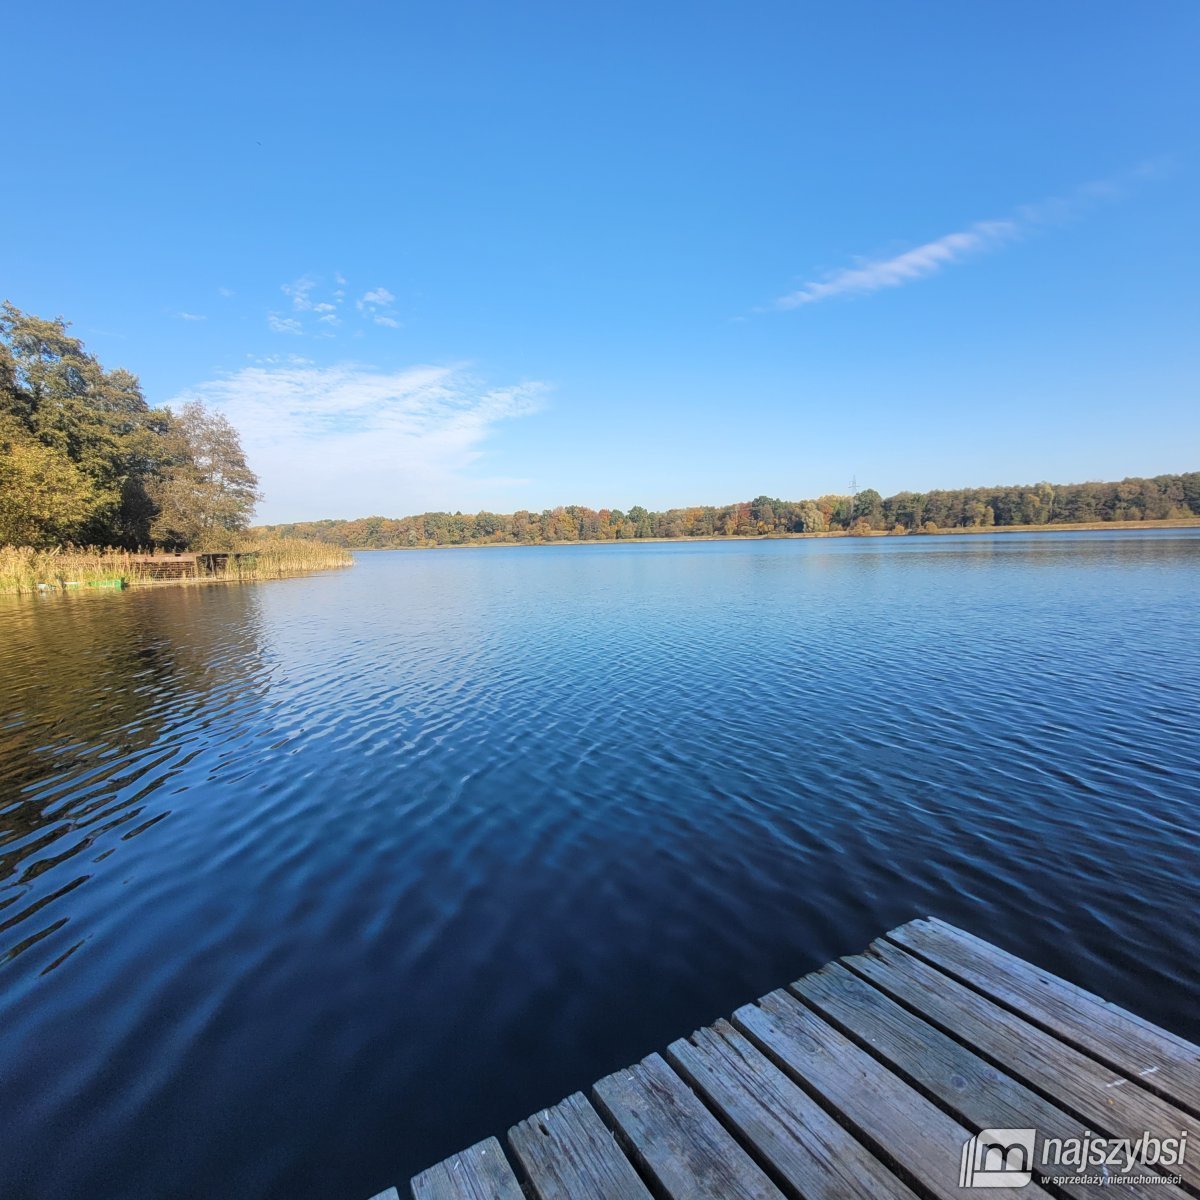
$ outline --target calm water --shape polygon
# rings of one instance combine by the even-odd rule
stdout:
[[[940,914],[1195,1039],[1200,948],[1200,535],[1116,533],[385,553],[361,557],[353,571],[262,585],[0,600],[0,1192],[6,1197],[364,1197],[768,990],[918,914]]]

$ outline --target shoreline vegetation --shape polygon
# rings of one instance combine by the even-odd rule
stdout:
[[[350,520],[327,520],[259,526],[250,531],[259,538],[285,537],[336,545],[351,550],[426,548],[469,545],[589,544],[595,542],[741,539],[798,536],[855,536],[1181,527],[1200,522],[1200,472],[1113,481],[1058,485],[1047,483],[920,493],[905,491],[885,499],[872,488],[849,495],[825,495],[814,500],[788,501],[766,496],[720,507],[698,506],[653,512],[637,505],[626,511],[572,505],[534,512],[524,509],[510,514],[429,512],[400,518],[369,517]]]
[[[129,551],[106,547],[64,547],[44,548],[0,546],[0,594],[21,594],[106,588],[184,586],[224,582],[249,582],[284,578],[350,566],[353,560],[349,551],[329,544],[297,539],[272,538],[250,541],[235,547],[243,555],[240,563],[230,559],[214,573],[165,579],[154,577],[146,564],[138,562]]]
[[[247,530],[260,493],[237,432],[225,417],[192,400],[176,409],[149,407],[136,376],[123,368],[108,370],[70,332],[64,319],[42,320],[6,302],[0,304],[0,594],[279,578],[351,565],[352,557],[345,548],[305,539],[257,538]],[[144,550],[163,555],[158,562],[139,561]],[[214,554],[200,566],[193,554]],[[169,580],[163,564],[175,562]],[[173,557],[187,552],[186,565]]]
[[[912,531],[912,536],[943,536],[985,534],[1033,534],[1116,530],[1138,532],[1148,532],[1181,529],[1200,528],[1200,516],[1155,520],[1094,522],[1088,523],[1058,523],[1041,525],[986,526]],[[635,539],[634,544],[652,544],[819,539],[839,539],[851,537],[876,537],[909,536],[909,531],[885,530],[850,531],[838,529],[822,532],[743,534],[686,535],[679,537],[652,537]],[[355,547],[352,553],[368,553],[387,550],[411,550],[489,548],[517,548],[523,546],[558,546],[627,545],[631,543],[622,539],[590,540],[577,539],[572,541],[538,542],[486,541],[391,547]]]
[[[193,400],[176,409],[149,407],[137,377],[123,368],[108,370],[69,331],[67,321],[34,317],[6,301],[0,305],[0,593],[276,578],[352,565],[351,551],[464,546],[574,544],[773,538],[901,535],[1170,527],[1200,523],[1200,472],[1062,485],[1047,483],[898,494],[885,498],[872,488],[792,502],[764,495],[734,504],[651,511],[637,504],[627,510],[570,505],[508,514],[429,512],[398,518],[371,517],[249,527],[260,492],[235,428],[220,414]],[[153,548],[154,552],[225,554],[216,570],[165,579],[134,552]]]

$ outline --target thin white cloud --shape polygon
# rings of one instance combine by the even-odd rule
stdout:
[[[321,367],[299,360],[265,361],[199,385],[170,400],[173,406],[196,398],[225,414],[240,432],[252,467],[259,473],[266,499],[259,513],[262,520],[300,520],[326,516],[395,515],[431,509],[463,507],[496,482],[476,473],[489,439],[501,423],[537,412],[548,389],[538,382],[489,388],[460,367],[417,366],[397,371],[381,371],[355,364]]]
[[[1012,216],[977,222],[962,230],[953,232],[891,257],[863,260],[855,265],[830,272],[823,277],[805,282],[800,288],[777,298],[772,307],[787,311],[835,297],[867,294],[901,286],[933,275],[945,268],[1018,239],[1037,227],[1063,223],[1076,218],[1093,205],[1121,198],[1132,183],[1163,173],[1166,163],[1145,163],[1120,177],[1086,183],[1068,194],[1018,208]]]
[[[867,293],[898,286],[932,275],[951,263],[992,248],[1017,236],[1020,226],[1009,220],[979,222],[966,230],[950,234],[888,259],[869,261],[858,266],[833,272],[822,280],[809,282],[797,290],[776,300],[776,308],[791,309],[839,295]]]
[[[205,315],[197,314],[185,311],[178,311],[175,315],[178,319],[190,322],[204,321],[208,318]]]
[[[282,285],[280,290],[291,299],[294,311],[308,311],[314,306],[310,297],[313,290],[317,285],[317,280],[306,275],[289,284]]]
[[[231,298],[236,294],[233,290],[227,287],[222,286],[217,289],[217,294],[223,298]]]
[[[281,285],[281,290],[291,303],[291,313],[287,315],[273,310],[267,313],[268,324],[273,332],[329,338],[337,336],[336,332],[343,324],[343,316],[350,310],[346,303],[345,277],[337,272],[334,277],[339,286],[329,292],[319,276],[306,274],[292,282]],[[395,296],[388,288],[380,286],[366,291],[353,303],[360,321],[394,329],[401,328],[401,323],[394,310]],[[354,337],[363,335],[360,329],[354,331]]]
[[[360,311],[370,307],[386,307],[394,303],[395,297],[387,288],[379,287],[365,293],[357,303]]]

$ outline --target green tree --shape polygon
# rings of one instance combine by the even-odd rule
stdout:
[[[169,414],[148,408],[136,376],[120,368],[107,372],[61,319],[47,320],[26,314],[7,301],[0,308],[0,412],[61,459],[72,463],[89,483],[92,495],[86,522],[76,535],[86,541],[132,546],[147,543],[153,509],[146,486],[159,467],[165,449],[162,438]]]
[[[871,528],[878,529],[883,527],[883,499],[875,489],[868,488],[859,492],[854,500],[852,513],[854,521],[865,520]]]
[[[827,528],[827,522],[824,514],[814,501],[804,501],[798,507],[798,521],[801,532],[809,533],[824,532]]]
[[[152,525],[154,541],[170,547],[228,548],[248,526],[259,495],[257,476],[249,469],[237,432],[224,416],[208,410],[196,400],[185,404],[171,419],[163,438],[171,450],[169,459],[149,492],[157,510]]]
[[[627,518],[634,528],[634,536],[640,538],[654,536],[651,515],[645,508],[639,505],[634,505],[628,511]]]
[[[0,415],[0,544],[46,547],[70,541],[85,541],[85,533],[100,501],[91,482],[65,454],[41,443],[8,417]]]

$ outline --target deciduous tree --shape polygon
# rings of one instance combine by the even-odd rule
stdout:
[[[223,415],[210,411],[198,402],[189,402],[171,418],[165,437],[171,451],[169,461],[149,492],[158,512],[152,522],[152,533],[157,543],[174,547],[222,548],[231,545],[248,526],[259,495],[257,477],[249,468],[236,430]]]

